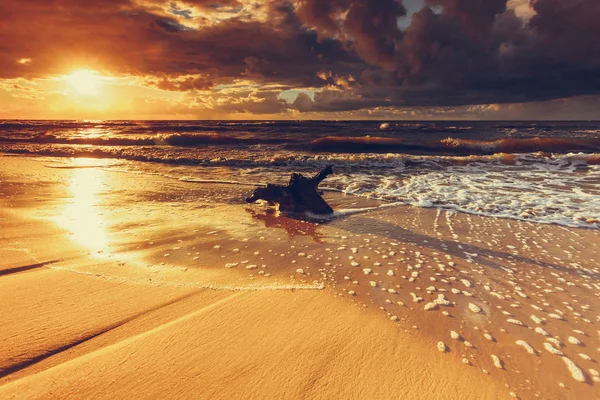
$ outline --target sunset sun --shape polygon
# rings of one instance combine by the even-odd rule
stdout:
[[[76,93],[82,95],[93,95],[98,94],[100,88],[102,83],[102,79],[95,71],[85,70],[77,70],[65,77],[65,80],[74,91]]]

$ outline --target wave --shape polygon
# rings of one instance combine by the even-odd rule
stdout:
[[[131,127],[139,126],[141,124],[135,121],[86,121],[64,120],[0,120],[0,131],[25,130],[29,129],[48,130],[71,129],[86,129],[102,127],[108,128]]]
[[[218,145],[252,145],[265,144],[267,145],[282,144],[289,142],[289,139],[279,138],[260,138],[256,137],[252,138],[235,137],[228,135],[221,135],[217,134],[207,135],[196,135],[172,134],[170,135],[159,136],[156,140],[158,144],[166,144],[176,146]]]
[[[377,137],[370,136],[352,137],[346,137],[328,136],[311,141],[308,145],[309,149],[313,151],[323,151],[344,153],[383,152],[391,153],[395,150],[405,149],[411,146],[406,144],[404,139],[399,138]]]
[[[193,147],[175,149],[163,146],[84,146],[31,144],[25,143],[8,145],[0,143],[0,153],[77,158],[116,159],[178,165],[219,166],[238,168],[274,167],[321,168],[330,165],[346,170],[359,171],[366,169],[393,169],[399,171],[406,169],[438,170],[453,166],[464,166],[475,163],[512,165],[519,164],[558,164],[574,168],[578,166],[600,166],[600,151],[595,153],[577,152],[562,154],[545,152],[523,153],[484,152],[446,153],[431,153],[423,152],[412,154],[405,152],[347,152],[315,153],[306,148],[304,152],[282,149],[230,148],[226,149]],[[353,146],[367,146],[363,141]],[[376,140],[376,146],[382,145],[380,141]]]
[[[492,141],[472,140],[450,137],[439,141],[418,143],[410,143],[403,139],[373,136],[351,137],[342,137],[329,136],[311,141],[308,146],[313,151],[318,151],[344,153],[400,153],[430,155],[453,155],[458,156],[481,155],[492,155],[498,153],[516,154],[541,152],[563,154],[577,152],[595,153],[600,152],[600,139],[574,139],[552,138],[525,138],[521,139],[507,138]]]
[[[481,156],[459,157],[464,163],[448,163],[448,158],[420,156],[404,158],[405,169],[385,167],[378,170],[362,163],[363,168],[344,168],[333,162],[335,173],[320,190],[334,192],[380,200],[384,203],[378,207],[407,205],[540,223],[594,229],[600,228],[600,189],[598,185],[600,168],[593,166],[578,168],[588,162],[599,165],[600,155],[589,155],[578,153],[550,157],[540,154],[513,155],[514,165],[507,165],[503,156]],[[253,168],[227,169],[223,177],[218,176],[226,170],[220,168],[194,169],[168,169],[165,177],[191,183],[245,186],[262,186],[257,180],[268,182],[283,182],[291,171],[314,172],[315,168],[306,166],[318,161],[314,159],[303,159],[304,165],[275,168],[269,165],[258,165]],[[327,220],[355,213],[371,211],[375,208],[339,209]],[[339,162],[354,162],[357,155],[347,155],[345,159],[335,158]],[[318,216],[302,215],[311,220],[324,219]],[[151,167],[144,171],[162,171]]]
[[[37,133],[70,132],[84,131],[90,129],[105,131],[109,134],[114,133],[137,134],[151,135],[165,133],[252,133],[279,132],[310,133],[311,131],[327,129],[336,131],[342,128],[348,128],[344,124],[340,123],[313,122],[309,124],[305,121],[167,121],[153,121],[149,120],[141,121],[87,121],[65,120],[0,120],[0,132],[16,133],[31,132]]]
[[[125,162],[113,159],[82,158],[73,158],[69,159],[62,159],[68,161],[64,162],[51,162],[44,165],[49,168],[62,169],[79,169],[96,168],[100,167],[103,168],[120,166],[125,165]]]
[[[431,155],[381,154],[317,154],[282,151],[276,154],[262,151],[251,153],[240,151],[215,152],[218,156],[209,157],[210,151],[184,149],[179,152],[158,146],[148,148],[23,145],[19,150],[13,146],[7,150],[0,144],[0,151],[20,152],[38,155],[104,158],[108,160],[87,160],[79,158],[64,163],[59,160],[42,160],[47,167],[68,168],[110,167],[111,171],[151,174],[159,175],[192,185],[196,183],[241,186],[260,186],[262,182],[284,182],[292,171],[311,174],[326,165],[333,165],[335,174],[329,178],[321,189],[382,200],[394,204],[403,204],[542,223],[550,223],[573,227],[600,228],[598,217],[600,213],[600,153],[577,153],[561,154],[539,153],[497,153],[490,155],[449,156]],[[151,161],[147,163],[130,163],[115,159]],[[159,163],[173,164],[165,169]]]
[[[252,145],[273,145],[289,143],[290,139],[279,138],[235,137],[230,135],[214,134],[205,134],[201,135],[185,134],[175,133],[177,134],[165,134],[143,137],[107,136],[90,137],[74,136],[69,137],[53,134],[42,134],[32,137],[14,137],[0,136],[0,142],[44,144],[87,145],[96,146],[152,146],[159,145],[182,146],[223,145],[237,146]]]
[[[440,141],[450,148],[455,149],[460,151],[475,152],[482,154],[500,153],[531,153],[538,152],[557,153],[562,154],[576,152],[590,152],[588,153],[600,152],[600,140],[582,139],[544,138],[535,137],[533,138],[522,138],[520,139],[508,138],[492,141],[483,141],[449,138]]]
[[[469,127],[446,126],[432,125],[422,125],[417,127],[418,131],[428,133],[458,133],[471,130],[473,128]]]

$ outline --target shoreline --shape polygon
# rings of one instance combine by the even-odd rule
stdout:
[[[50,393],[84,397],[103,397],[161,393],[165,397],[222,397],[245,393],[250,397],[309,397],[386,398],[392,393],[414,398],[507,398],[511,392],[520,398],[592,398],[600,393],[593,374],[600,345],[598,333],[600,234],[597,230],[570,228],[406,206],[387,207],[318,224],[279,217],[258,206],[217,203],[218,197],[235,198],[245,189],[199,184],[192,187],[160,177],[134,177],[92,168],[70,170],[47,168],[27,157],[7,157],[0,172],[3,236],[0,256],[10,261],[3,269],[30,267],[0,276],[2,315],[9,316],[2,332],[0,394],[9,398],[44,397]],[[576,382],[561,357],[548,352],[545,337],[534,329],[540,328],[561,341],[560,350],[581,369],[585,382]],[[367,207],[375,202],[334,193],[325,193],[332,206]],[[515,342],[524,341],[534,349],[534,355]],[[503,369],[495,368],[492,354],[500,358]],[[437,350],[439,341],[444,343],[444,354]],[[569,337],[577,338],[582,344],[569,343]],[[322,286],[322,290],[295,290]]]

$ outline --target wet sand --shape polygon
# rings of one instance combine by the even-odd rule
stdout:
[[[126,173],[115,167],[100,168],[93,161],[73,163],[75,168],[49,168],[51,158],[0,157],[0,309],[0,398],[361,398],[456,398],[589,399],[599,397],[600,307],[600,231],[539,224],[412,207],[384,207],[375,201],[332,193],[325,194],[335,209],[372,209],[320,223],[300,221],[277,215],[263,206],[242,203],[247,187],[182,182],[162,177]]]

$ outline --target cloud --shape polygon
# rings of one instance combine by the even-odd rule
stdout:
[[[98,0],[30,0],[6,3],[0,16],[0,79],[36,79],[66,74],[77,68],[86,68],[117,76],[139,76],[143,84],[169,92],[207,92],[207,100],[192,102],[195,106],[230,113],[339,113],[365,110],[422,107],[459,107],[482,104],[503,104],[552,101],[572,97],[587,99],[600,93],[600,2],[596,0],[509,0],[427,0],[406,24],[406,8],[401,0],[269,0],[265,1],[245,0],[117,0],[109,2]],[[314,99],[301,92],[291,104],[279,98],[281,90],[304,89],[315,91]],[[252,80],[254,87],[245,91],[226,92],[228,86],[241,79]]]
[[[194,91],[202,91],[210,89],[216,85],[209,77],[200,75],[183,75],[172,77],[166,75],[160,76],[152,75],[142,79],[142,84],[156,87],[162,90],[171,91],[181,91],[185,92]]]
[[[401,1],[397,0],[381,0],[377,1],[363,0],[336,0],[332,1],[310,0],[297,0],[296,5],[297,14],[305,25],[316,30],[321,37],[334,38],[345,42],[350,49],[354,49],[361,58],[369,63],[393,70],[395,48],[402,35],[398,25],[398,19],[406,14],[406,10]]]
[[[426,0],[426,4],[432,6],[437,6],[442,7],[444,14],[461,21],[460,26],[468,31],[473,35],[484,35],[490,30],[497,15],[506,11],[506,0]]]

